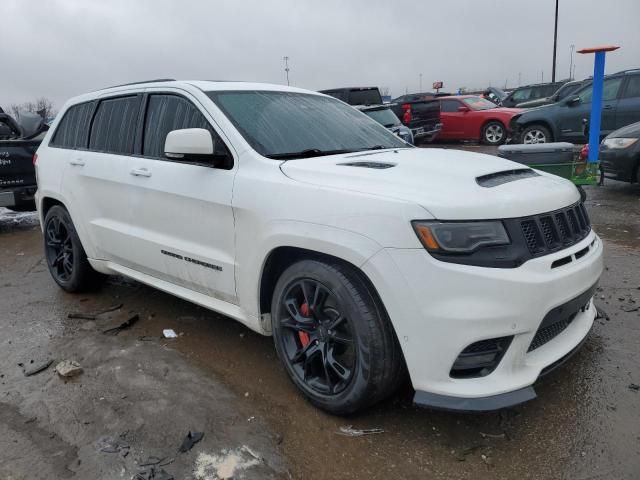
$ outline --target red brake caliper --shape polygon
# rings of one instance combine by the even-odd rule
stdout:
[[[299,339],[303,347],[306,347],[310,342],[310,337],[308,333],[303,331],[298,331],[298,333]],[[306,302],[301,305],[300,310],[301,314],[306,317],[309,317],[309,307],[307,303]]]

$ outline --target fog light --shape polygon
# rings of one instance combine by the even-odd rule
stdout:
[[[451,369],[450,374],[451,378],[474,378],[486,376],[495,370],[509,346],[514,336],[509,336],[484,340],[474,343],[466,347],[460,354],[455,361]]]

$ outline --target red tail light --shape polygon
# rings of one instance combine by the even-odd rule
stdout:
[[[412,118],[411,105],[409,104],[402,104],[401,107],[404,111],[402,121],[405,125],[411,122]]]
[[[32,158],[33,165],[36,166],[38,157],[37,153],[34,153],[33,157]]]

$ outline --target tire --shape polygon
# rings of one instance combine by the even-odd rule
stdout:
[[[306,259],[297,262],[285,270],[278,280],[273,294],[272,309],[273,334],[276,351],[290,378],[312,404],[332,414],[343,415],[365,408],[387,397],[396,389],[404,375],[405,369],[399,344],[385,310],[375,292],[355,268],[341,263],[326,263],[322,260]]]
[[[483,126],[481,134],[481,142],[486,145],[493,145],[495,146],[503,144],[506,140],[507,135],[505,126],[501,122],[497,121],[491,121]]]
[[[95,271],[89,263],[68,211],[60,205],[53,205],[46,214],[44,222],[44,244],[45,256],[50,273],[56,283],[64,290],[70,292],[79,292],[94,289],[104,280],[105,276]]]
[[[549,143],[553,141],[550,131],[545,126],[538,124],[533,124],[528,126],[522,131],[521,138],[521,143],[526,144]]]

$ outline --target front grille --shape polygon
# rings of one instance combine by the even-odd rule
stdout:
[[[529,252],[534,256],[541,256],[574,245],[586,237],[591,229],[589,219],[583,203],[579,203],[558,211],[526,218],[521,220],[520,227]]]

